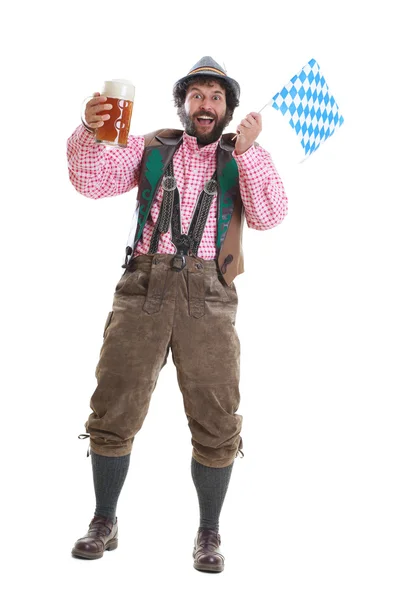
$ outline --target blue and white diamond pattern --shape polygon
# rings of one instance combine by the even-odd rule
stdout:
[[[328,86],[315,59],[311,59],[303,69],[291,79],[287,85],[271,99],[270,105],[285,116],[301,141],[306,157],[310,156],[327,139],[341,126],[344,121],[334,97],[330,94]]]

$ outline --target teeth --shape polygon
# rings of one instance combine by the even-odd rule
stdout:
[[[198,117],[199,119],[214,120],[210,117],[207,117],[201,116],[203,117]]]

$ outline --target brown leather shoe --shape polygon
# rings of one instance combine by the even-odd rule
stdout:
[[[117,519],[114,525],[111,520],[105,517],[99,516],[95,516],[90,523],[88,531],[84,537],[77,540],[71,553],[75,557],[93,559],[101,558],[105,550],[113,550],[117,548],[118,544],[117,533],[118,535],[118,524]]]
[[[198,570],[212,572],[221,572],[224,568],[224,556],[218,552],[221,541],[220,535],[216,531],[211,529],[199,528],[197,535],[194,542],[194,548],[193,552],[194,562],[194,568]]]

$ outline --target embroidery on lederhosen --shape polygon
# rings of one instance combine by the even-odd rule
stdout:
[[[149,187],[144,188],[138,201],[138,209],[134,216],[132,230],[133,237],[132,242],[130,233],[128,244],[125,250],[125,262],[121,267],[126,268],[130,262],[130,258],[137,243],[141,237],[150,211],[154,196],[158,188],[158,184],[162,176],[165,165],[162,154],[158,148],[154,148],[149,153],[145,165],[144,177],[145,181]]]
[[[145,201],[140,208],[138,220],[138,230],[134,240],[135,245],[140,238],[149,214],[153,198],[157,184],[162,174],[164,166],[161,153],[156,147],[149,154],[146,164],[145,176],[150,185],[150,188],[144,189],[142,193],[142,197]]]
[[[217,249],[221,248],[226,236],[229,224],[232,216],[234,201],[233,197],[229,192],[233,189],[237,188],[239,176],[237,164],[233,157],[229,162],[227,162],[222,170],[221,174],[218,178],[220,196],[218,204],[217,233]]]

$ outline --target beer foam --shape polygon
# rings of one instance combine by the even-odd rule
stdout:
[[[121,79],[114,79],[109,81],[105,81],[103,88],[102,95],[112,98],[118,98],[123,100],[134,101],[135,93],[135,86],[129,80]]]

